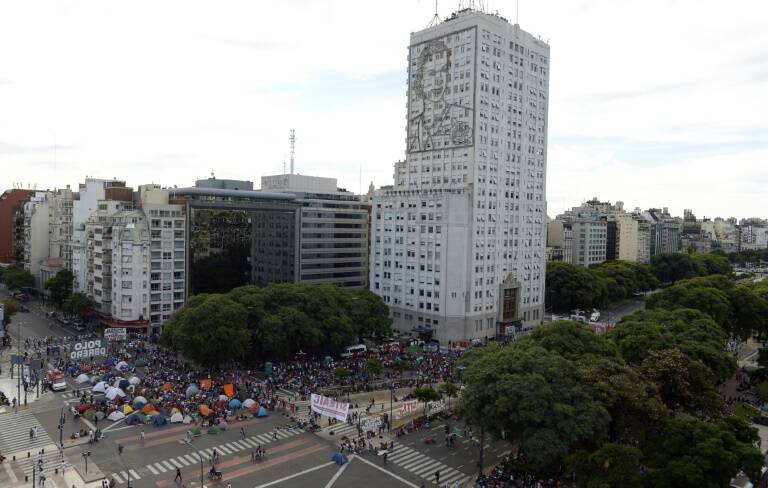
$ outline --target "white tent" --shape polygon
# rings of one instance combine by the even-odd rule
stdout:
[[[133,405],[144,405],[148,403],[147,399],[145,397],[141,396],[136,396],[133,400]]]
[[[76,383],[81,384],[87,383],[91,380],[90,379],[86,374],[80,374],[76,379]]]
[[[108,388],[107,384],[103,381],[99,381],[96,385],[95,384],[92,390],[93,392],[102,393],[106,392],[107,388]]]
[[[193,420],[191,416],[190,415],[186,415],[185,417],[184,415],[183,422],[184,424],[188,424],[192,423]]]
[[[120,377],[116,377],[113,382],[112,385],[115,387],[119,387],[120,382],[124,380],[125,378]]]
[[[128,369],[129,367],[128,363],[125,362],[125,361],[121,361],[117,363],[116,368],[116,369],[121,370]]]
[[[132,385],[138,385],[141,383],[141,379],[136,376],[134,376],[129,379],[129,383]]]
[[[183,422],[183,417],[181,413],[177,412],[171,416],[170,421],[172,423],[179,423]]]
[[[256,403],[253,399],[249,398],[242,403],[242,405],[244,408],[248,408],[255,403]]]
[[[116,410],[109,414],[110,415],[106,418],[111,421],[117,421],[122,419],[126,416],[121,412],[118,410]]]
[[[223,395],[219,395],[219,401],[226,401],[230,398],[225,395],[221,394]]]
[[[106,391],[106,395],[108,399],[113,400],[118,396],[125,397],[126,395],[124,391],[119,388],[111,388]]]

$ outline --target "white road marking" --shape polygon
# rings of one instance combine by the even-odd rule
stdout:
[[[348,462],[342,465],[337,471],[334,475],[325,486],[324,488],[330,488],[334,485],[337,480],[350,464],[349,459]]]
[[[419,488],[419,486],[410,482],[390,471],[385,469],[378,465],[364,458],[360,457],[354,457],[355,459],[359,459],[360,461],[365,463],[385,473],[401,482],[407,486],[411,488]]]
[[[254,488],[264,488],[275,485],[302,475],[324,468],[335,464],[332,460],[331,462],[325,463],[288,476],[265,484],[259,485]],[[414,488],[420,488],[415,485],[410,485]]]

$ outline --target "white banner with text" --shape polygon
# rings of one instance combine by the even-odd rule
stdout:
[[[328,417],[334,418],[342,422],[346,422],[349,408],[349,403],[338,402],[328,397],[321,395],[311,394],[311,409],[312,411]]]

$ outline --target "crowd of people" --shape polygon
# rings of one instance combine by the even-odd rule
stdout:
[[[475,488],[556,488],[563,486],[559,480],[554,478],[541,479],[520,468],[518,461],[508,458],[501,463],[493,468],[486,474],[478,477],[474,484]]]

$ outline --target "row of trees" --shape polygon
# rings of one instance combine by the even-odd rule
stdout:
[[[728,275],[733,270],[726,254],[720,251],[704,253],[671,253],[652,256],[650,265],[651,271],[661,283],[673,283],[680,280],[716,274]]]
[[[18,290],[25,287],[34,286],[35,280],[33,275],[21,267],[14,265],[4,268],[0,268],[0,282],[4,283],[10,290]]]
[[[637,293],[655,289],[659,283],[647,265],[622,261],[609,261],[588,267],[579,266],[563,262],[551,262],[547,264],[545,298],[546,306],[555,311],[564,311],[573,309],[598,307],[630,297]]]
[[[733,358],[723,351],[728,334],[710,317],[701,311],[689,309],[657,309],[639,312],[624,319],[608,336],[600,336],[575,322],[563,321],[545,325],[507,347],[492,345],[470,351],[462,359],[465,388],[458,409],[466,419],[497,438],[503,436],[524,449],[528,467],[541,476],[553,475],[563,466],[576,473],[581,486],[658,486],[703,487],[727,486],[729,480],[741,470],[756,480],[762,465],[762,454],[752,446],[758,437],[745,421],[725,414],[724,404],[714,388],[737,369]]]
[[[609,261],[586,267],[560,262],[550,262],[547,266],[545,297],[547,307],[555,311],[563,311],[582,308],[601,307],[630,297],[637,293],[655,289],[662,283],[672,283],[685,279],[716,274],[728,275],[731,271],[731,266],[725,254],[718,252],[711,253],[681,253],[661,254],[652,257],[650,265],[620,261]]]
[[[186,356],[204,366],[212,367],[233,359],[240,359],[247,355],[258,358],[288,358],[300,351],[314,355],[335,354],[364,337],[382,337],[389,334],[391,322],[387,307],[378,296],[367,290],[349,290],[330,285],[271,284],[263,287],[247,286],[236,288],[225,294],[201,294],[191,297],[182,309],[166,323],[161,338],[163,344],[181,352]]]

